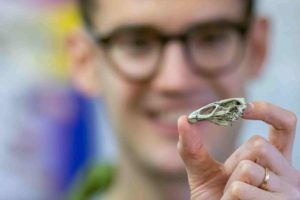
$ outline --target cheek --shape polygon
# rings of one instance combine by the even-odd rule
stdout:
[[[118,74],[114,71],[107,67],[103,67],[99,71],[100,79],[100,83],[102,91],[102,97],[106,106],[108,113],[110,119],[113,124],[113,126],[124,131],[129,129],[131,122],[137,119],[137,117],[139,110],[140,101],[142,94],[142,89],[140,85],[130,83],[125,80]],[[121,132],[118,129],[117,132]]]
[[[224,96],[229,97],[245,96],[245,91],[247,83],[251,80],[253,72],[253,68],[252,64],[251,59],[253,59],[250,54],[250,46],[247,42],[244,56],[241,62],[236,67],[233,71],[223,75],[217,79],[218,86],[222,88],[225,94]]]
[[[247,82],[249,79],[249,75],[247,71],[246,67],[242,66],[241,67],[234,71],[225,75],[220,77],[217,82],[218,82],[218,84],[222,89],[225,97],[235,97],[244,96],[245,94],[245,89]]]

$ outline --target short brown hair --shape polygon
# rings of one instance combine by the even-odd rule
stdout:
[[[83,22],[85,26],[89,29],[90,29],[93,27],[93,23],[92,16],[95,11],[95,10],[97,7],[96,3],[97,4],[96,0],[77,0],[78,6],[81,16]],[[246,16],[247,19],[252,19],[255,9],[255,0],[241,0],[244,1],[247,3]]]

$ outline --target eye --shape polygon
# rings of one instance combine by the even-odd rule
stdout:
[[[227,29],[215,28],[211,29],[203,30],[199,30],[192,34],[191,41],[194,45],[195,46],[199,48],[212,48],[221,47],[226,45],[230,42],[232,33],[230,32],[233,32]]]
[[[123,35],[116,40],[115,45],[125,53],[129,55],[136,56],[146,55],[152,53],[157,48],[158,44],[157,38],[150,34],[139,34],[135,33],[133,34],[129,34]]]
[[[226,34],[222,33],[215,32],[217,33],[208,33],[202,36],[201,40],[202,38],[202,42],[203,41],[207,43],[219,42],[224,40],[225,38],[226,40]]]
[[[150,48],[152,43],[151,39],[147,38],[139,37],[135,38],[133,38],[129,39],[125,45],[127,45],[128,48],[131,48],[137,50],[146,50]]]
[[[198,37],[197,42],[199,44],[209,46],[216,45],[220,45],[218,44],[223,43],[227,41],[228,37],[228,35],[223,32],[210,32],[212,33],[207,33]]]

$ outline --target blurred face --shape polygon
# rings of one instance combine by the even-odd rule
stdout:
[[[242,49],[234,50],[233,54],[244,52],[238,62],[231,62],[226,58],[221,58],[225,51],[223,44],[237,38],[231,38],[231,32],[222,32],[217,26],[208,31],[203,30],[204,25],[219,24],[214,22],[224,21],[235,24],[243,22],[245,15],[245,6],[241,0],[191,0],[187,1],[175,0],[143,0],[100,0],[98,11],[94,16],[94,31],[96,35],[107,36],[117,32],[110,47],[94,44],[90,48],[94,50],[88,57],[89,61],[88,67],[96,71],[93,80],[96,84],[95,90],[100,90],[108,111],[108,114],[119,140],[121,155],[153,172],[167,175],[180,174],[185,175],[185,168],[177,152],[178,133],[177,128],[177,120],[180,115],[186,114],[208,103],[225,98],[244,96],[245,83],[255,74],[259,67],[257,55],[253,53],[251,34],[237,41],[233,44],[240,46],[242,40],[244,45]],[[206,144],[213,154],[221,155],[226,147],[226,142],[232,135],[231,130],[205,122],[198,125],[200,131],[206,135]],[[184,34],[188,38],[182,41],[177,38],[170,39],[160,50],[159,62],[155,51],[160,48],[158,42],[161,35],[173,36]],[[206,72],[212,67],[224,67],[225,65],[233,70],[214,76],[207,76]],[[155,71],[152,76],[145,81],[137,81],[138,77],[151,72]],[[148,72],[144,72],[143,68],[149,68]],[[137,30],[143,30],[137,35]],[[158,69],[150,68],[155,65]],[[128,69],[133,66],[136,70]],[[215,54],[211,54],[213,49]]]

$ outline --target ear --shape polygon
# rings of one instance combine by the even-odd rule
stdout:
[[[268,52],[269,40],[269,30],[270,26],[269,21],[267,18],[259,18],[255,20],[254,20],[250,33],[250,49],[249,66],[250,70],[251,78],[255,78],[259,76],[261,73],[267,57]]]
[[[92,41],[91,40],[88,35],[84,30],[75,30],[66,38],[66,47],[69,59],[70,69],[72,79],[75,87],[86,96],[93,97],[98,96],[100,91],[100,87],[98,78],[98,72],[96,63],[96,51]]]

